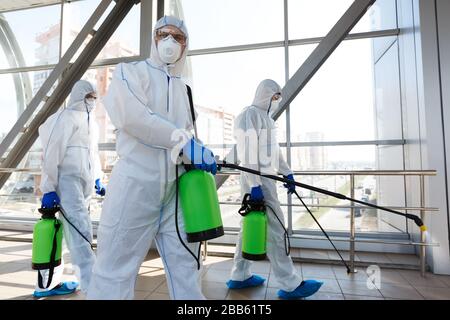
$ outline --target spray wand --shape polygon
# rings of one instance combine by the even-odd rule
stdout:
[[[343,200],[351,201],[362,205],[385,211],[398,215],[402,216],[414,221],[421,231],[426,231],[427,229],[422,220],[417,216],[412,214],[404,213],[391,209],[355,199],[345,196],[345,195],[323,189],[288,179],[273,175],[264,174],[259,171],[237,165],[236,164],[226,163],[225,161],[221,161],[218,165],[219,168],[223,167],[242,171],[257,175],[274,180],[290,184],[294,184],[299,187],[320,193],[334,197]]]
[[[298,182],[288,179],[273,175],[264,174],[259,171],[234,164],[231,164],[224,161],[218,161],[218,170],[221,170],[222,167],[239,170],[274,180],[290,184],[294,184],[299,187],[334,197],[342,200],[346,200],[358,203],[363,205],[392,213],[398,215],[406,217],[408,219],[413,220],[422,231],[426,231],[426,227],[421,219],[417,216],[410,214],[404,213],[358,200],[348,197],[344,195]],[[349,267],[327,233],[320,224],[298,193],[294,191],[295,194],[329,241],[345,266],[348,273],[352,272]]]

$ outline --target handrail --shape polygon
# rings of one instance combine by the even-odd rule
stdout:
[[[326,170],[320,171],[293,171],[293,175],[336,175],[340,176],[351,175],[361,175],[366,176],[368,175],[381,176],[436,176],[437,174],[436,170],[351,170],[347,171],[341,170],[332,170],[328,171]],[[223,170],[216,174],[223,175],[239,175],[240,173],[235,170]]]
[[[420,205],[417,207],[386,207],[394,210],[419,211],[421,220],[425,222],[425,217],[427,212],[438,212],[439,208],[425,206],[425,177],[436,176],[437,174],[436,170],[351,170],[347,171],[339,170],[318,170],[314,171],[294,171],[293,175],[312,176],[350,176],[350,193],[354,198],[355,182],[355,176],[398,176],[406,178],[406,176],[418,176],[420,179]],[[365,208],[361,206],[352,205],[347,206],[337,205],[318,205],[310,204],[311,207],[319,208],[323,207],[334,208],[346,208],[350,209],[350,237],[348,241],[350,242],[350,268],[351,272],[356,272],[355,265],[355,243],[360,241],[356,238],[355,215],[355,208]],[[426,266],[426,261],[425,257],[426,253],[425,247],[427,246],[425,232],[426,231],[420,230],[420,241],[409,244],[419,246],[420,265],[421,273],[424,277]],[[24,168],[20,169],[14,168],[0,168],[0,172],[25,172],[38,174],[42,171],[36,168]],[[218,171],[218,175],[237,175],[240,173],[235,170],[227,170]],[[222,202],[219,204],[239,205],[239,202]],[[301,206],[297,204],[291,204],[291,206]],[[283,203],[282,206],[288,206]]]

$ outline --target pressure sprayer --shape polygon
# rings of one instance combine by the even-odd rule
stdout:
[[[61,264],[62,240],[63,234],[62,221],[56,218],[56,213],[59,212],[63,215],[64,219],[77,231],[84,240],[88,242],[93,251],[92,243],[70,222],[59,205],[52,208],[39,208],[38,210],[42,215],[41,219],[36,223],[33,230],[32,253],[32,269],[37,270],[49,269],[49,274],[48,281],[46,286],[43,285],[40,273],[38,278],[40,288],[47,288],[50,286],[54,272],[54,268]]]
[[[179,167],[176,165],[176,184],[175,223],[178,236],[181,243],[197,262],[198,269],[200,269],[200,262],[201,242],[219,237],[225,234],[221,217],[220,208],[214,177],[211,173],[197,169],[189,165],[184,165],[186,171],[180,178],[179,173]],[[189,243],[200,242],[197,257],[184,242],[180,234],[178,223],[178,203],[179,199],[182,208],[184,224],[184,229]]]
[[[238,212],[243,217],[242,232],[242,256],[248,260],[264,260],[266,257],[267,224],[266,208],[263,201],[252,201],[250,198],[250,194],[245,194],[241,207]]]
[[[337,198],[343,200],[351,201],[362,205],[385,211],[401,216],[414,221],[421,231],[426,231],[427,229],[422,220],[417,216],[410,214],[401,212],[384,207],[362,201],[348,197],[344,195],[298,182],[288,179],[273,175],[264,174],[259,171],[239,166],[239,165],[227,163],[225,161],[221,161],[218,165],[219,170],[223,167],[237,170],[257,175],[263,177],[282,182],[289,184],[294,184],[299,187],[320,193]],[[333,243],[328,235],[322,227],[306,205],[297,192],[294,192],[308,212],[319,226],[321,230],[325,235],[332,245],[340,257],[343,263],[346,267],[348,273],[350,273],[350,269]]]
[[[288,232],[283,223],[272,208],[262,200],[263,201],[251,201],[251,194],[245,194],[242,203],[242,205],[238,212],[243,217],[242,230],[242,255],[245,259],[254,261],[263,260],[266,258],[266,250],[267,230],[268,218],[266,212],[271,211],[280,224],[284,231],[285,249],[286,255],[290,255],[290,242]]]
[[[54,272],[54,268],[61,264],[62,240],[63,231],[62,228],[62,222],[54,215],[59,211],[59,207],[55,207],[53,208],[40,208],[39,211],[42,215],[41,219],[35,224],[33,232],[32,251],[32,269],[37,270],[49,269],[49,277],[46,285],[42,284],[42,279],[39,272],[39,286],[46,289],[51,285]]]

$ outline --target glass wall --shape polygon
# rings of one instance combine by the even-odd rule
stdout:
[[[308,174],[312,171],[336,171],[386,169],[403,169],[402,122],[399,88],[387,84],[398,75],[398,66],[392,65],[387,60],[395,61],[398,54],[395,48],[390,51],[384,46],[397,39],[396,0],[378,0],[351,32],[358,35],[355,40],[345,40],[290,105],[290,118],[283,114],[277,122],[279,142],[288,161],[300,181],[333,191],[350,195],[350,180],[348,175],[326,174]],[[190,50],[185,77],[193,89],[195,106],[199,114],[198,128],[201,139],[220,157],[227,155],[235,142],[233,135],[233,121],[241,110],[252,103],[256,87],[261,80],[271,78],[283,86],[315,49],[320,37],[324,37],[351,4],[353,0],[244,0],[165,0],[165,13],[179,16],[184,19],[190,34]],[[0,95],[0,140],[9,130],[26,105],[48,76],[52,66],[58,62],[101,0],[83,0],[38,8],[9,12],[3,14],[15,36],[23,58],[21,64],[12,64],[4,48],[0,46],[0,85],[16,95]],[[116,161],[116,154],[110,144],[115,142],[114,130],[102,105],[101,99],[107,91],[116,60],[108,65],[108,59],[139,57],[141,7],[135,6],[97,58],[103,66],[90,68],[83,78],[96,82],[100,97],[96,114],[101,130],[100,143],[105,146],[101,154],[103,168],[108,173]],[[35,174],[15,174],[0,192],[0,214],[34,212],[37,207],[40,158],[40,147],[38,143],[21,166],[35,168]],[[349,204],[301,189],[301,194],[316,216],[327,230],[349,231]],[[357,176],[355,184],[355,197],[376,203],[404,206],[402,177],[396,180],[397,196],[393,198],[382,179],[371,176]],[[219,191],[225,227],[238,228],[240,218],[237,212],[241,200],[239,178],[233,174]],[[380,213],[369,210],[356,210],[356,223],[359,232],[405,232],[405,221],[392,221]],[[294,232],[318,229],[306,211],[295,198],[292,207],[287,206],[288,200],[284,187],[278,184],[278,193],[286,219],[290,221]],[[94,220],[98,219],[101,210],[101,199],[93,199]],[[382,64],[388,62],[389,75],[381,70]],[[41,66],[38,71],[26,69],[34,66]],[[306,38],[308,43],[299,45]],[[379,60],[386,53],[386,60]],[[31,86],[23,85],[27,80]]]
[[[190,33],[192,55],[190,59],[190,72],[187,76],[193,85],[195,103],[199,113],[199,134],[220,156],[227,155],[226,151],[220,152],[220,144],[226,144],[227,149],[235,142],[230,125],[220,118],[234,119],[244,107],[251,104],[256,87],[260,81],[266,78],[274,79],[283,86],[287,78],[292,76],[316,47],[320,37],[324,37],[353,2],[328,0],[310,1],[285,0],[245,1],[195,1],[174,0],[166,2],[166,14],[173,14],[184,18]],[[299,172],[297,179],[326,189],[350,195],[350,176],[326,175],[308,175],[308,171],[331,171],[403,169],[402,164],[392,163],[388,164],[379,161],[379,148],[389,147],[402,149],[402,135],[385,135],[386,122],[378,121],[376,103],[380,103],[375,80],[375,56],[380,54],[380,43],[396,37],[397,20],[396,1],[379,0],[365,15],[351,32],[356,39],[343,42],[291,104],[289,120],[284,114],[277,122],[279,140],[285,147],[290,142],[288,154],[292,169]],[[319,219],[330,231],[349,231],[349,203],[301,190],[303,196]],[[238,177],[232,175],[219,191],[225,226],[238,228],[239,216],[237,212],[241,198]],[[372,210],[356,209],[356,230],[363,232],[405,232],[405,221],[384,221],[384,215]],[[289,208],[286,192],[279,183],[278,194],[287,218],[292,220],[293,231],[314,230],[318,229],[298,200],[293,199],[293,206]],[[376,203],[377,199],[388,192],[382,178],[371,176],[357,176],[353,193],[357,198]],[[386,116],[394,115],[401,106],[398,102],[387,111]],[[387,199],[399,206],[404,206],[404,198]],[[211,119],[213,110],[218,110],[224,114]],[[393,129],[401,132],[401,121]],[[283,40],[288,40],[290,45],[284,47]],[[396,185],[400,192],[404,186]],[[287,18],[287,30],[283,29]],[[286,121],[291,124],[287,131]],[[262,49],[269,45],[274,48]],[[285,3],[288,10],[285,15]],[[309,44],[297,45],[304,42]]]
[[[0,84],[2,91],[0,98],[0,142],[12,127],[27,105],[43,84],[52,71],[52,67],[59,62],[60,58],[66,51],[101,1],[97,0],[83,0],[79,1],[62,1],[58,4],[0,13],[1,31],[0,61]],[[95,111],[100,130],[100,143],[115,143],[114,130],[102,104],[102,99],[108,88],[116,61],[114,60],[108,65],[108,59],[140,57],[140,5],[135,5],[98,56],[97,61],[102,61],[103,67],[90,68],[83,77],[96,85],[100,97],[98,105]],[[19,166],[24,172],[14,172],[0,191],[0,218],[27,219],[36,219],[41,195],[39,188],[42,148],[38,139]],[[102,167],[107,174],[106,181],[117,157],[113,147],[100,152]],[[101,210],[101,198],[94,196],[91,205],[91,212],[94,221],[98,221]],[[94,28],[98,28],[115,5],[113,1]],[[88,38],[72,60],[73,62],[88,42]],[[42,102],[35,113],[39,112]],[[55,84],[48,94],[57,86]]]

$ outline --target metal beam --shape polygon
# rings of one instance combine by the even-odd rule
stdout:
[[[190,50],[187,55],[192,56],[212,54],[236,52],[263,49],[284,47],[284,41],[274,41],[276,42],[255,43],[255,44],[221,47],[201,49]],[[387,30],[374,31],[349,34],[344,40],[352,40],[376,38],[380,37],[397,36],[400,34],[400,29],[385,29]],[[23,72],[47,70],[54,68],[57,64],[50,64],[46,65],[31,66],[16,68],[0,69],[0,74],[5,74]],[[316,37],[314,38],[308,38],[289,40],[288,42],[289,46],[296,46],[310,44],[318,44],[324,37]],[[99,60],[94,62],[91,67],[98,66],[100,61],[103,61],[104,65],[112,65],[116,64],[115,60],[120,59],[132,59],[129,61],[135,61],[141,58],[139,55],[135,57],[118,58]],[[148,39],[145,36],[144,39]]]
[[[153,15],[153,0],[141,0],[141,11],[140,34],[140,56],[144,59],[150,58],[151,43],[153,23],[152,19]]]
[[[86,71],[117,28],[131,9],[138,1],[118,0],[116,4],[105,20],[75,62],[65,71],[63,79],[59,83],[53,93],[36,116],[32,119],[28,129],[17,141],[5,160],[0,165],[0,167],[12,168],[16,167],[34,143],[38,136],[38,128],[48,117],[58,110],[69,94],[73,86],[82,76]],[[0,176],[0,189],[9,177],[11,173],[5,173]]]
[[[274,119],[276,119],[284,112],[286,108],[295,98],[298,94],[305,86],[349,33],[364,15],[369,8],[374,4],[376,0],[355,0],[353,3],[330,31],[301,66],[290,80],[286,84],[282,91],[283,99],[278,110],[274,114]]]
[[[26,109],[20,116],[13,127],[0,144],[0,158],[1,158],[22,130],[39,105],[44,99],[49,91],[60,77],[70,66],[70,61],[81,46],[96,24],[108,7],[112,0],[103,0],[99,5],[75,39],[60,61],[33,98]]]
[[[16,68],[25,66],[25,60],[19,45],[16,39],[15,35],[3,14],[0,14],[0,46],[3,47],[6,57],[10,66]],[[32,94],[31,82],[28,73],[12,74],[16,91],[17,111],[18,117],[22,113],[26,106],[27,101],[31,100]]]
[[[339,45],[348,35],[352,29],[361,19],[369,8],[374,4],[376,0],[355,0],[326,36],[321,40],[319,44],[297,71],[294,75],[286,84],[282,90],[283,99],[278,110],[273,115],[274,120],[277,120],[304,87],[320,68]],[[216,187],[219,189],[229,176],[221,175],[223,176],[216,176]],[[237,148],[233,148],[225,158],[228,159],[230,155],[234,156]]]
[[[157,20],[158,20],[164,16],[165,10],[165,1],[163,0],[157,0]]]

